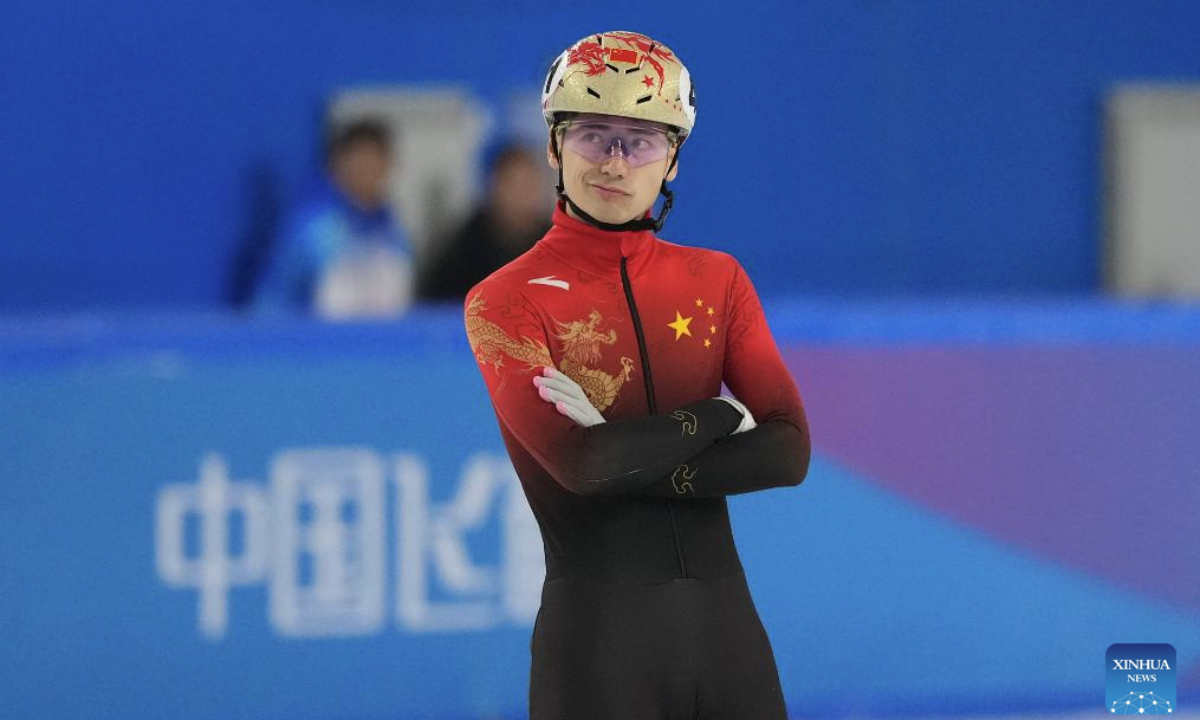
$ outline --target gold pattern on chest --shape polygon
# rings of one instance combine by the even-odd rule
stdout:
[[[558,367],[583,389],[589,400],[598,411],[602,412],[613,404],[621,388],[632,375],[634,363],[632,359],[624,356],[620,357],[621,372],[615,376],[594,367],[600,363],[602,346],[616,344],[617,333],[615,329],[603,330],[599,327],[603,320],[599,311],[592,309],[587,319],[567,322],[554,321],[559,330],[554,337],[562,343],[563,355]]]

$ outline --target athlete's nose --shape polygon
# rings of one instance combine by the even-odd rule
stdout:
[[[624,155],[608,155],[600,165],[600,170],[609,176],[618,177],[623,177],[629,171],[629,164]]]

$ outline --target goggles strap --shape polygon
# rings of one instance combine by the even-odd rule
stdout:
[[[550,134],[551,138],[552,150],[559,163],[556,191],[559,198],[563,200],[580,219],[589,224],[602,230],[617,232],[651,230],[657,233],[661,231],[666,218],[673,206],[674,194],[668,187],[665,176],[659,188],[664,200],[658,218],[644,217],[617,224],[604,222],[594,218],[580,207],[566,194],[563,175],[563,163],[558,141],[557,124]],[[676,150],[666,174],[669,174],[677,162],[682,143],[676,145]]]

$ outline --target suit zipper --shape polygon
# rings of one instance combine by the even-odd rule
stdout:
[[[627,271],[626,258],[622,256],[620,266],[623,288],[634,326],[637,341],[643,370],[643,375],[649,410],[651,415],[657,415],[657,408],[649,359],[643,331]],[[680,574],[682,578],[688,578],[686,563],[680,539],[672,501],[664,498],[670,521]]]

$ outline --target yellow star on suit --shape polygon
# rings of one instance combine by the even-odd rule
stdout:
[[[684,335],[691,336],[689,325],[693,318],[689,317],[685,318],[677,311],[675,321],[666,325],[677,332],[675,338],[677,341]]]

